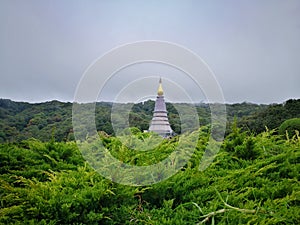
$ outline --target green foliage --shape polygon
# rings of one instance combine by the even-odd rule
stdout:
[[[260,133],[264,131],[266,126],[269,129],[275,129],[279,127],[285,120],[293,118],[300,118],[300,99],[291,99],[282,104],[274,104],[264,107],[263,106],[263,110],[259,110],[256,112],[240,119],[239,122],[239,126],[243,128],[245,130],[250,130],[256,133]]]
[[[0,143],[7,142],[18,142],[33,137],[42,141],[49,141],[52,137],[52,131],[54,130],[54,136],[56,141],[70,141],[74,140],[74,136],[72,126],[72,103],[64,103],[56,101],[52,101],[43,103],[32,104],[20,102],[16,102],[5,99],[0,99]],[[285,104],[265,105],[261,105],[248,103],[232,104],[226,104],[227,118],[229,124],[233,123],[235,116],[238,120],[238,125],[245,130],[250,130],[258,133],[263,132],[266,126],[271,129],[277,128],[284,120],[291,118],[300,117],[299,110],[299,104],[300,100],[288,100]],[[196,119],[192,115],[191,108],[195,107],[197,112],[200,126],[205,126],[211,123],[210,107],[214,107],[214,104],[208,105],[203,103],[194,105],[182,103],[166,103],[170,124],[175,133],[180,134],[183,130],[187,130],[195,123]],[[133,104],[128,115],[117,115],[116,121],[123,122],[129,119],[129,127],[136,127],[142,131],[148,129],[153,113],[154,105],[155,101],[149,100],[141,103]],[[98,102],[95,107],[95,120],[97,131],[103,131],[110,135],[115,135],[115,131],[111,123],[111,118],[112,108],[115,104],[107,102]],[[179,115],[178,108],[182,112],[181,119]],[[86,118],[84,112],[81,118]],[[228,128],[226,134],[231,133]],[[127,104],[117,104],[123,106]]]
[[[300,118],[292,118],[294,119],[289,119],[285,121],[280,125],[279,130],[279,134],[284,135],[286,135],[287,133],[288,138],[292,138],[295,134],[296,136],[296,131],[298,131],[298,135],[299,135],[300,127]]]
[[[264,106],[246,103],[227,105],[228,119],[231,125],[227,130],[227,135],[219,152],[210,166],[205,171],[198,171],[203,155],[213,153],[213,148],[208,146],[210,135],[210,112],[207,104],[196,105],[201,126],[198,137],[192,144],[187,133],[163,141],[157,134],[141,132],[147,129],[153,112],[154,102],[150,101],[133,105],[129,115],[130,128],[123,131],[124,138],[111,136],[114,132],[111,123],[111,103],[96,103],[96,128],[107,132],[99,132],[100,141],[94,137],[89,137],[82,145],[90,141],[95,149],[102,143],[113,156],[124,163],[136,166],[152,165],[168,157],[179,145],[179,138],[183,147],[196,144],[195,150],[188,163],[170,178],[150,186],[132,187],[114,183],[104,178],[94,171],[84,160],[75,143],[71,127],[71,103],[62,103],[55,101],[39,104],[18,103],[7,100],[0,100],[0,188],[0,224],[216,224],[300,224],[300,194],[299,176],[300,166],[300,144],[299,133],[289,133],[292,130],[298,129],[299,119],[285,120],[288,118],[299,117],[299,100],[290,100],[282,105]],[[196,119],[191,117],[187,105],[181,104],[167,104],[171,124],[176,133],[181,133],[181,125],[176,107],[186,107],[184,130]],[[276,133],[280,124],[278,131],[285,136],[286,131],[290,134],[286,140]],[[182,159],[190,156],[182,154]]]
[[[231,132],[225,139],[220,151],[210,166],[204,171],[198,170],[203,154],[206,149],[209,138],[208,127],[203,126],[200,131],[199,139],[194,153],[190,161],[173,176],[168,179],[150,186],[132,187],[114,183],[102,177],[86,164],[74,142],[65,143],[52,141],[44,143],[34,139],[30,139],[16,144],[0,144],[0,224],[271,224],[299,224],[300,196],[299,174],[300,166],[300,138],[296,137],[285,141],[271,129],[256,135],[250,135],[234,125]],[[172,152],[178,138],[165,140],[159,145],[149,151],[136,152],[125,146],[116,138],[100,133],[101,139],[105,145],[116,158],[135,165],[150,165],[167,156]],[[132,136],[145,141],[154,137],[150,132],[146,135],[135,128],[131,128]]]
[[[257,158],[260,154],[260,150],[256,147],[254,135],[248,135],[247,132],[242,132],[240,128],[237,127],[236,121],[233,125],[232,129],[232,133],[229,134],[223,144],[226,151],[231,152],[233,156],[246,160],[252,160]]]

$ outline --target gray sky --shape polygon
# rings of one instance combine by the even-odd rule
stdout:
[[[160,40],[172,42],[185,46],[199,55],[209,66],[213,71],[223,91],[226,102],[241,102],[245,101],[260,103],[282,102],[290,98],[300,98],[300,0],[241,0],[205,1],[197,0],[191,1],[187,0],[144,1],[105,1],[97,0],[78,1],[64,0],[44,1],[0,0],[0,98],[36,102],[56,99],[63,101],[72,101],[78,83],[85,70],[94,60],[116,46],[131,42],[145,40]],[[171,75],[167,71],[162,69],[163,76],[172,81]],[[119,85],[111,85],[109,89],[119,89]]]

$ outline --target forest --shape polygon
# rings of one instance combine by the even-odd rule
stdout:
[[[41,103],[34,103],[16,102],[6,99],[0,99],[0,142],[17,142],[31,138],[35,138],[42,141],[50,141],[53,135],[56,141],[69,141],[74,140],[72,121],[72,103],[67,103],[56,101],[52,101]],[[281,104],[275,104],[267,105],[248,103],[226,104],[227,122],[227,133],[230,132],[229,128],[236,117],[238,125],[245,131],[247,130],[257,134],[265,130],[265,127],[272,129],[278,128],[285,120],[300,117],[300,99],[291,99]],[[129,126],[138,128],[142,131],[148,129],[150,121],[152,117],[155,101],[149,100],[144,102],[132,105],[132,109],[129,115]],[[96,104],[95,115],[95,122],[98,131],[103,131],[110,135],[115,134],[111,122],[111,115],[112,103],[106,102],[100,102]],[[170,123],[172,128],[177,134],[181,133],[180,119],[175,107],[186,105],[183,103],[167,103],[168,114]],[[198,117],[200,126],[209,125],[211,121],[210,114],[210,105],[203,103],[194,106],[198,113]],[[189,116],[189,111],[184,115]],[[189,119],[194,121],[194,118]]]
[[[83,152],[75,140],[72,125],[72,104],[55,101],[39,103],[16,102],[0,98],[0,224],[220,224],[300,224],[300,187],[299,183],[300,159],[300,100],[291,99],[281,104],[261,105],[249,103],[226,104],[227,118],[226,134],[223,142],[217,143],[220,148],[209,165],[205,170],[198,169],[206,153],[213,155],[213,150],[209,147],[211,130],[210,105],[202,103],[195,106],[199,117],[200,129],[188,133],[181,133],[181,126],[176,104],[167,103],[169,119],[173,129],[178,135],[169,139],[164,139],[148,151],[138,151],[120,141],[114,132],[111,122],[112,103],[102,102],[96,104],[95,119],[98,135],[89,137],[79,144],[88,148],[92,145],[93,151]],[[176,151],[177,147],[188,148],[191,144],[191,139],[196,146],[187,163],[181,166],[180,162],[187,157],[179,154],[170,165],[178,171],[169,177],[151,185],[144,185],[148,180],[137,180],[135,186],[114,182],[116,176],[123,178],[123,174],[115,174],[109,179],[101,175],[87,159],[96,157],[95,153],[99,146],[105,147],[108,152],[124,164],[141,167],[151,165],[166,159]],[[129,115],[129,124],[133,142],[137,140],[144,146],[158,139],[156,134],[142,132],[148,128],[155,102],[150,100],[145,102],[133,105]],[[106,162],[110,168],[111,162]]]

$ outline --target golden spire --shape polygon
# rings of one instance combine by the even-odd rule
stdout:
[[[160,97],[161,96],[163,95],[162,80],[160,77],[159,84],[159,85],[157,93]]]

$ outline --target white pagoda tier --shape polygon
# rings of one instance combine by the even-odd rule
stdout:
[[[157,94],[153,116],[153,117],[150,124],[149,131],[151,131],[157,133],[162,136],[165,137],[173,136],[174,132],[170,126],[170,125],[167,114],[166,105],[164,99],[162,86],[162,82],[161,77],[159,81],[159,86]]]

